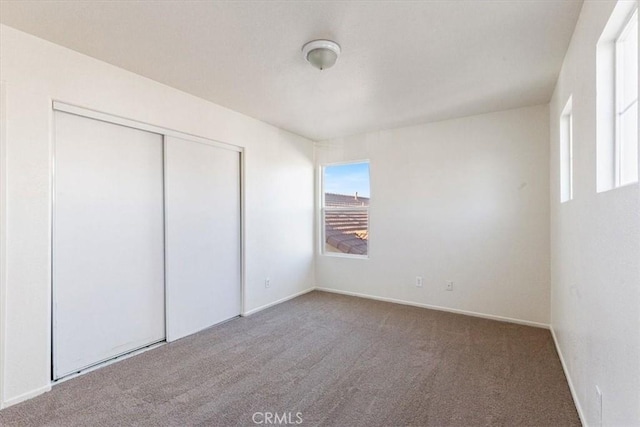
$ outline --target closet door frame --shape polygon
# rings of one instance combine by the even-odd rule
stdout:
[[[140,349],[93,366],[76,374],[72,374],[59,379],[54,379],[54,339],[56,330],[54,311],[55,297],[53,256],[55,237],[54,222],[56,202],[54,197],[56,176],[55,165],[55,125],[54,112],[56,111],[68,113],[87,118],[163,135],[163,181],[164,213],[165,298],[165,330],[168,330],[168,318],[166,308],[167,300],[171,294],[170,284],[166,279],[166,267],[169,261],[168,257],[167,222],[168,207],[166,203],[167,197],[166,173],[167,165],[167,137],[170,136],[219,148],[239,153],[240,213],[240,228],[239,232],[240,252],[240,316],[244,315],[246,303],[245,280],[246,276],[245,265],[245,208],[246,204],[244,184],[245,180],[245,161],[244,148],[242,147],[189,134],[175,130],[114,115],[56,100],[52,100],[51,120],[52,126],[52,145],[50,161],[52,173],[51,182],[51,207],[50,228],[51,232],[50,251],[50,308],[51,312],[49,341],[51,365],[51,382],[55,383],[67,380],[76,376],[141,352],[145,349]],[[149,345],[146,349],[155,347],[160,344]]]

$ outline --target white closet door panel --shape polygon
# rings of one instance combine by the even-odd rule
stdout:
[[[54,376],[58,378],[100,362],[164,339],[165,334],[164,279],[163,141],[160,135],[60,112],[55,112],[55,170],[53,272],[54,312]]]
[[[240,210],[240,176],[239,153],[204,144],[171,137],[166,137],[166,160],[167,258],[167,340],[172,341],[239,315],[241,308]]]

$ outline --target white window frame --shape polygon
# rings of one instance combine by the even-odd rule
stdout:
[[[622,53],[619,48],[629,30],[631,21],[638,18],[638,3],[634,1],[619,0],[614,7],[598,41],[596,47],[596,148],[597,168],[596,191],[599,193],[638,183],[638,172],[634,175],[633,171],[625,168],[625,160],[629,161],[622,147],[634,147],[622,141],[620,112],[626,107],[634,108],[634,101],[622,107],[622,94],[625,88],[621,87],[623,74]],[[626,182],[622,179],[627,174]],[[637,162],[638,158],[630,160]]]
[[[615,41],[615,148],[615,163],[614,188],[638,182],[638,173],[636,169],[636,179],[628,182],[622,182],[623,170],[623,158],[624,154],[623,149],[624,145],[621,128],[622,116],[638,102],[638,97],[628,105],[623,105],[624,81],[624,57],[621,45],[626,42],[633,26],[638,26],[638,9],[636,8],[625,21],[619,34]],[[636,134],[636,147],[638,144],[638,137]]]
[[[336,257],[360,259],[369,259],[370,250],[371,220],[369,206],[339,207],[333,207],[327,208],[325,205],[325,181],[324,183],[325,170],[327,167],[344,165],[365,163],[369,164],[369,179],[372,173],[370,171],[371,165],[370,160],[366,159],[362,160],[357,160],[340,162],[326,163],[319,166],[320,198],[320,243],[320,253],[325,256]],[[337,212],[340,211],[352,211],[355,210],[367,212],[367,254],[362,255],[358,254],[352,254],[337,252],[330,252],[326,251],[326,233],[325,219],[327,211]],[[371,181],[369,180],[369,184],[371,188]],[[371,200],[371,193],[368,198]]]
[[[560,141],[559,148],[560,170],[560,202],[564,203],[574,199],[573,180],[573,119],[572,96],[570,96],[560,116]]]

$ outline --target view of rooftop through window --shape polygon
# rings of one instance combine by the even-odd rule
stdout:
[[[352,163],[326,166],[323,169],[323,190],[324,200],[323,211],[324,233],[324,253],[338,253],[367,256],[368,252],[368,228],[370,188],[369,163],[365,162]]]

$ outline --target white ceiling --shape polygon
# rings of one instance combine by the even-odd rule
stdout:
[[[304,136],[316,140],[549,102],[582,2],[569,0],[413,1],[243,1],[231,2],[197,1],[2,1],[0,7],[1,22]],[[306,63],[299,52],[304,43],[315,38],[330,38],[340,43],[343,52],[334,68],[320,72]]]

